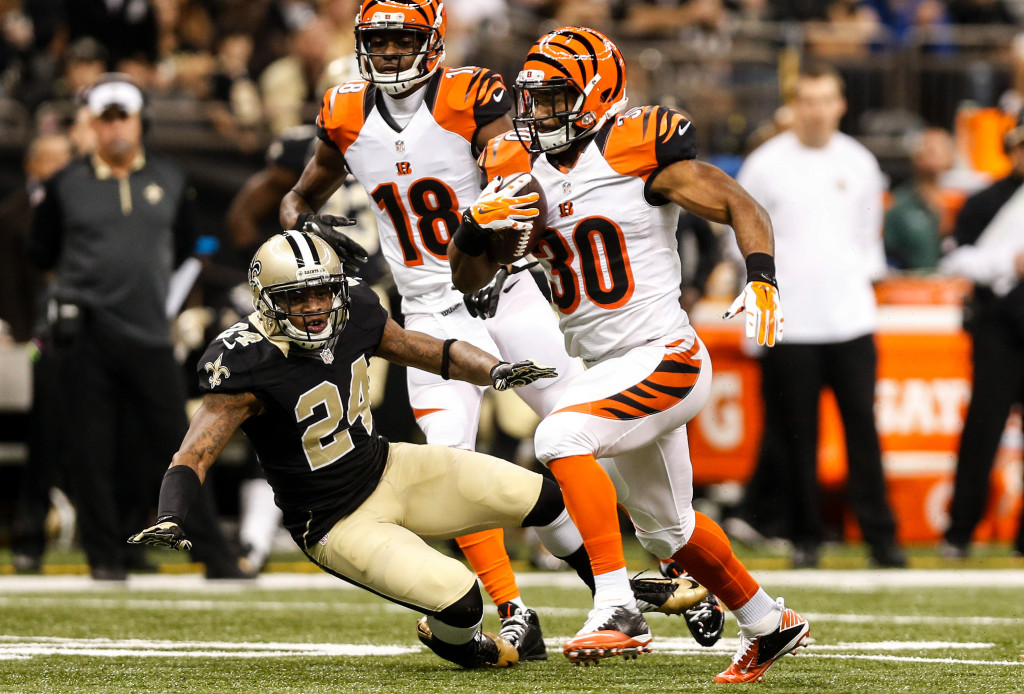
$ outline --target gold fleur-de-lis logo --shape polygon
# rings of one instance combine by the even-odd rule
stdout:
[[[161,186],[155,183],[151,183],[143,189],[143,196],[152,206],[157,204],[164,198],[164,191]]]
[[[210,387],[215,388],[220,385],[223,379],[230,377],[230,370],[226,367],[222,366],[223,353],[222,352],[214,362],[207,362],[204,366],[205,371],[211,374],[209,379]]]

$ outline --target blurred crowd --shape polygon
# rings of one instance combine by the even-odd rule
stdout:
[[[0,4],[0,100],[11,100],[33,114],[38,130],[55,130],[58,119],[71,120],[64,104],[104,71],[126,72],[153,96],[203,102],[203,113],[220,134],[247,148],[258,147],[263,136],[305,122],[325,88],[354,77],[352,24],[358,4],[353,0],[3,0]],[[1011,26],[1024,22],[1024,2],[1018,0],[605,0],[449,0],[451,23],[447,45],[450,63],[488,65],[498,42],[519,26],[531,33],[571,23],[613,29],[620,40],[678,36],[697,46],[714,44],[714,36],[729,36],[738,27],[761,23],[801,22],[808,50],[824,56],[854,55],[911,40],[926,40],[937,50],[955,50],[949,36],[950,27],[1003,24]]]
[[[353,26],[358,0],[0,0],[0,130],[17,120],[28,123],[29,136],[21,143],[24,183],[2,193],[0,217],[10,222],[1,236],[0,340],[27,342],[37,331],[41,306],[35,292],[43,283],[17,251],[43,182],[75,156],[88,155],[96,146],[81,94],[105,72],[123,73],[143,89],[149,101],[182,106],[182,118],[199,118],[231,151],[260,155],[267,147],[267,171],[293,182],[301,171],[321,95],[331,86],[358,77],[353,52]],[[618,40],[684,38],[689,46],[708,46],[744,27],[770,22],[799,24],[803,53],[826,59],[848,59],[913,41],[940,55],[959,50],[950,33],[958,27],[1005,25],[1011,33],[1024,25],[1024,0],[449,0],[448,65],[475,64],[496,67],[512,80],[502,43],[571,23],[608,29]],[[1024,41],[1022,37],[1003,46],[1011,77],[990,104],[964,104],[952,121],[936,123],[914,116],[895,125],[903,165],[889,181],[884,229],[885,256],[890,273],[933,273],[957,244],[958,217],[966,201],[997,181],[1016,190],[1024,179],[1024,130],[1018,124],[1024,102]],[[247,310],[243,302],[232,301],[231,286],[243,281],[241,265],[216,275],[217,249],[237,250],[242,258],[275,226],[277,198],[260,203],[241,194],[232,208],[212,212],[220,238],[206,239],[203,282],[223,290],[222,306],[195,294],[177,325],[177,355],[181,360]],[[701,228],[696,241],[683,239],[684,298],[691,306],[725,276],[722,295],[732,295],[734,273],[713,271],[721,256],[713,229]],[[531,458],[521,443],[531,434],[529,416],[505,411],[491,431],[494,453],[509,458]],[[741,155],[792,126],[792,113],[784,102],[767,120],[752,119],[737,150]],[[631,103],[642,104],[666,94],[646,95],[650,70],[632,72]],[[407,411],[382,418],[396,438],[417,436]],[[965,555],[972,521],[969,517],[949,540],[950,552]],[[787,46],[780,42],[778,71],[770,76],[785,102]],[[404,393],[388,391],[373,401],[405,406]],[[343,212],[368,215],[366,200],[355,200]],[[298,164],[282,164],[281,147],[295,149]],[[718,124],[700,122],[701,108],[693,104],[698,129],[712,130]],[[386,276],[376,279],[383,295],[390,291]]]

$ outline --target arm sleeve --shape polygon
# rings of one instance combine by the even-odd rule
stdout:
[[[378,347],[383,335],[385,325],[388,319],[388,314],[381,304],[378,296],[365,282],[357,281],[350,285],[350,321],[356,321],[360,329],[366,336],[367,344],[372,346],[371,351],[375,352]]]
[[[512,99],[500,75],[487,69],[482,69],[476,82],[476,96],[473,107],[473,111],[476,128],[473,140],[475,141],[476,134],[480,129],[501,117],[510,111],[512,106]]]
[[[684,214],[690,217],[689,228],[696,241],[698,252],[697,264],[692,282],[693,286],[700,290],[703,295],[706,290],[707,283],[713,270],[722,259],[722,251],[720,243],[709,222],[702,218],[684,211],[681,215],[681,225]]]
[[[46,182],[44,198],[34,209],[31,230],[27,243],[27,254],[34,265],[41,270],[49,270],[56,266],[61,253],[64,229],[64,222],[55,179]]]
[[[868,173],[861,208],[864,214],[861,224],[860,241],[864,256],[865,270],[871,281],[877,281],[887,273],[883,236],[884,216],[884,199],[885,181],[876,160],[871,154],[870,169]]]
[[[174,264],[177,269],[185,260],[194,255],[196,243],[199,236],[198,229],[198,216],[196,206],[196,193],[193,187],[186,182],[180,198],[174,224],[174,249],[175,259]]]
[[[973,244],[990,221],[994,215],[994,211],[987,211],[983,194],[968,197],[957,216],[953,233],[953,238],[959,246]]]
[[[263,354],[251,344],[239,344],[246,339],[266,340],[261,335],[245,323],[234,325],[219,336],[210,344],[196,365],[199,390],[202,393],[232,393],[251,392],[258,395],[255,375],[261,368]]]
[[[266,163],[268,168],[275,167],[283,168],[298,175],[302,173],[306,164],[311,157],[314,150],[316,139],[309,137],[301,138],[281,137],[269,146],[266,155]]]

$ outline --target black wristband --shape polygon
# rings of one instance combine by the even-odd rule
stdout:
[[[440,376],[445,380],[449,380],[450,358],[450,349],[452,344],[459,340],[453,338],[445,340],[442,349]]]
[[[172,518],[177,520],[184,519],[191,505],[198,494],[202,484],[195,470],[186,465],[176,465],[168,468],[163,478],[159,494],[157,520]]]
[[[455,245],[462,253],[474,257],[482,255],[487,249],[487,232],[479,227],[472,219],[467,210],[462,216],[460,224],[452,238]]]
[[[305,225],[314,215],[310,213],[300,213],[297,218],[294,229],[299,231],[303,230]]]
[[[745,262],[747,271],[747,283],[757,281],[769,283],[777,289],[778,287],[775,275],[775,265],[773,256],[765,253],[754,252],[748,255]]]

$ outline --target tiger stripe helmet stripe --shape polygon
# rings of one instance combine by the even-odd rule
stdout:
[[[447,18],[443,3],[438,0],[363,0],[356,18],[355,30],[356,38],[355,49],[361,76],[387,93],[393,95],[402,93],[423,82],[439,68],[445,54],[444,43],[447,26]],[[422,37],[422,42],[418,49],[405,53],[387,53],[392,57],[414,56],[411,66],[396,72],[379,72],[380,66],[374,66],[374,60],[380,61],[385,54],[370,47],[371,36],[383,30],[413,32]]]
[[[515,120],[518,126],[531,133],[532,141],[528,146],[531,152],[549,151],[554,152],[562,151],[568,143],[596,133],[608,119],[624,111],[627,102],[625,64],[619,49],[602,33],[590,28],[570,26],[545,34],[532,46],[516,81],[519,109]],[[533,110],[536,102],[533,95],[543,95],[555,104],[560,102],[551,96],[551,91],[562,89],[567,110],[557,115],[563,121],[558,132],[543,123],[553,117],[546,113],[542,119],[535,116]]]
[[[416,16],[412,19],[405,15],[403,25],[418,25],[428,28],[433,26],[440,12],[441,3],[436,4],[428,0],[366,0],[363,4],[359,17],[364,21],[376,14],[390,14],[399,13],[404,15],[408,12],[413,12]]]

